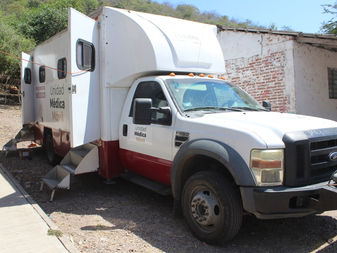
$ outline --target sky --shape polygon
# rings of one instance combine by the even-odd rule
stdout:
[[[274,24],[280,31],[285,25],[293,30],[306,33],[320,33],[320,28],[323,22],[332,18],[332,16],[328,14],[324,14],[322,5],[327,4],[333,4],[337,2],[337,0],[152,0],[160,3],[167,2],[171,4],[175,7],[179,4],[186,4],[193,5],[198,8],[201,12],[208,11],[214,11],[221,16],[225,15],[236,20],[243,22],[248,19],[257,25],[268,27]]]

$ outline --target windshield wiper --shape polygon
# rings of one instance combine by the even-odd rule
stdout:
[[[268,111],[268,110],[260,108],[256,108],[246,107],[231,107],[231,109],[237,109],[251,111]]]
[[[204,107],[200,107],[190,108],[183,111],[186,112],[197,111],[208,110],[213,110],[230,111],[243,111],[239,108],[234,108],[224,107],[210,106],[206,106]]]

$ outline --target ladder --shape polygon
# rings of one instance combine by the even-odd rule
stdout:
[[[42,178],[40,190],[41,191],[43,190],[43,186],[46,185],[52,190],[51,194],[50,201],[53,201],[54,195],[56,189],[70,189],[70,176],[75,175],[93,172],[97,171],[99,166],[98,147],[93,144],[89,143],[71,149],[62,160],[59,165],[57,165],[52,169]]]

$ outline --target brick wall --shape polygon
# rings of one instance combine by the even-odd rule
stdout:
[[[266,101],[271,102],[273,111],[286,112],[290,112],[289,98],[286,92],[285,81],[285,77],[286,55],[284,51],[276,51],[264,56],[258,55],[246,58],[239,58],[232,60],[225,60],[226,68],[226,76],[227,80],[239,86],[261,103],[265,100]]]

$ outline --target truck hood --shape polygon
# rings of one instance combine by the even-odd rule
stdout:
[[[192,119],[195,120],[202,124],[207,124],[209,127],[214,126],[219,130],[222,128],[237,130],[259,136],[269,148],[278,148],[284,146],[282,139],[285,133],[299,131],[303,131],[328,128],[337,128],[337,122],[330,120],[315,117],[293,114],[270,112],[226,112],[220,113],[204,114],[204,116]]]

